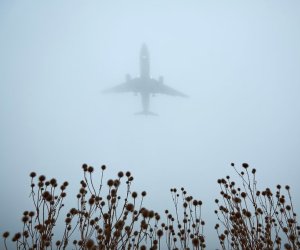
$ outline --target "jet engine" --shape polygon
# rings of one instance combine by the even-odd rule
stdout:
[[[128,83],[131,79],[131,77],[128,73],[126,76],[126,80]]]
[[[163,76],[160,76],[159,79],[159,83],[163,84],[164,79]]]

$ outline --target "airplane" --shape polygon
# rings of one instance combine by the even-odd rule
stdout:
[[[126,76],[126,82],[123,83],[116,86],[103,91],[105,93],[117,93],[132,92],[136,94],[140,94],[142,103],[143,110],[135,114],[142,115],[157,115],[149,110],[150,102],[150,95],[154,96],[156,94],[163,94],[173,96],[188,97],[183,93],[178,91],[164,84],[163,81],[164,80],[161,75],[158,80],[154,79],[150,77],[150,59],[148,49],[146,45],[147,44],[143,44],[140,51],[140,77],[132,78],[128,73]]]

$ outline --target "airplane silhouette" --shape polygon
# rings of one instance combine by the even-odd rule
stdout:
[[[150,100],[150,95],[154,96],[156,94],[164,94],[174,96],[186,97],[188,96],[168,86],[163,83],[163,78],[161,75],[158,80],[154,79],[150,77],[150,59],[148,50],[146,45],[144,43],[141,48],[140,55],[140,76],[135,78],[131,78],[129,74],[126,75],[126,82],[116,86],[103,91],[105,93],[119,93],[130,92],[139,93],[141,96],[142,105],[143,109],[141,112],[135,113],[142,115],[157,115],[149,110]]]

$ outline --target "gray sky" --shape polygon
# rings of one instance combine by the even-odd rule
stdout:
[[[157,0],[98,1],[23,1],[1,0],[0,5],[0,121],[1,210],[0,226],[2,231],[6,228],[17,228],[21,212],[29,207],[29,172],[33,170],[61,180],[68,179],[71,183],[70,199],[74,197],[81,177],[81,164],[85,162],[96,167],[105,164],[109,167],[107,178],[111,177],[119,170],[130,170],[134,173],[136,190],[148,190],[148,205],[160,211],[172,207],[169,191],[171,187],[186,187],[192,195],[204,200],[209,246],[213,247],[217,236],[212,229],[216,221],[213,212],[215,208],[213,201],[218,195],[217,178],[234,173],[229,166],[232,161],[239,165],[244,161],[258,169],[258,178],[261,187],[290,184],[294,193],[300,189],[299,175],[300,151],[300,2],[296,0],[202,1]],[[166,84],[189,95],[189,99],[158,96],[151,99],[151,111],[159,113],[159,117],[146,117],[132,115],[141,109],[140,98],[132,94],[114,95],[102,95],[101,90],[123,82],[127,73],[136,76],[139,72],[139,51],[143,41],[148,45],[151,59],[151,75],[156,78],[163,74]],[[295,204],[300,213],[300,198],[294,195]]]

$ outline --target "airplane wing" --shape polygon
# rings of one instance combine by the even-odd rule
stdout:
[[[104,90],[103,93],[118,93],[131,92],[135,92],[136,90],[136,81],[132,80],[131,80],[129,81],[128,81],[124,83],[118,85],[114,87]]]
[[[158,93],[174,96],[189,97],[183,93],[172,88],[164,84],[159,84],[158,88],[157,89],[157,93]]]

